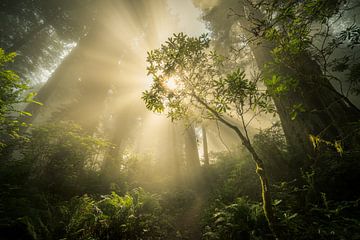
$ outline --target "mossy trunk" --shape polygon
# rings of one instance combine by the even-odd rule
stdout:
[[[273,61],[271,54],[266,48],[272,45],[263,43],[262,45],[252,46],[257,63],[259,67],[263,72],[265,77],[271,78],[270,74],[276,74],[282,76],[289,76],[296,80],[297,84],[292,88],[285,92],[278,95],[272,95],[287,141],[293,152],[298,154],[299,160],[293,167],[298,168],[302,167],[307,168],[311,162],[305,160],[314,155],[314,149],[310,139],[310,135],[318,136],[325,140],[333,142],[340,140],[344,140],[344,145],[349,148],[358,141],[355,137],[351,139],[348,136],[351,124],[360,119],[360,111],[345,97],[339,93],[323,75],[319,65],[306,53],[300,54],[294,61],[298,64],[292,69],[286,66],[280,66],[277,70],[270,72],[264,67],[266,63]],[[299,110],[295,106],[300,106]]]
[[[318,135],[328,141],[345,140],[345,147],[358,143],[357,136],[351,139],[348,135],[351,131],[348,126],[353,122],[357,122],[360,117],[360,111],[346,98],[337,92],[322,72],[318,63],[312,59],[310,53],[304,52],[295,57],[292,62],[279,63],[276,70],[268,69],[265,65],[274,61],[271,51],[277,45],[261,37],[256,25],[253,21],[257,19],[259,24],[264,18],[262,12],[248,3],[252,1],[244,1],[230,0],[226,1],[219,1],[217,5],[210,9],[205,10],[204,19],[210,22],[213,29],[214,35],[220,41],[217,45],[215,41],[216,49],[226,54],[231,47],[234,27],[241,25],[243,31],[239,34],[249,40],[248,44],[260,71],[267,77],[272,77],[272,75],[289,76],[297,81],[298,85],[286,92],[284,92],[280,95],[274,95],[273,98],[287,141],[293,153],[297,153],[297,160],[291,168],[298,172],[299,167],[303,167],[312,163],[307,160],[314,155],[314,150],[308,135]],[[294,106],[300,106],[300,109],[294,109]]]
[[[280,94],[273,94],[273,98],[288,144],[298,156],[298,160],[293,167],[297,169],[301,167],[307,168],[312,162],[307,161],[314,153],[314,149],[310,140],[310,134],[320,137],[328,141],[345,140],[345,146],[351,146],[357,139],[352,139],[348,138],[349,126],[360,119],[360,111],[344,96],[337,91],[323,74],[321,68],[317,62],[311,58],[310,54],[305,51],[293,57],[291,61],[276,64],[274,68],[268,69],[267,64],[274,61],[271,51],[275,46],[275,44],[259,37],[259,38],[249,44],[256,62],[264,77],[271,79],[274,74],[284,78],[288,77],[295,80],[296,84]],[[239,19],[241,25],[248,29],[252,29],[252,24],[244,17]],[[252,9],[249,7],[251,14],[258,19],[262,19],[262,15],[258,9]],[[252,33],[246,32],[247,38],[253,38]],[[270,91],[272,86],[267,85]]]
[[[272,203],[271,191],[269,182],[265,167],[264,166],[264,161],[261,159],[252,145],[249,138],[244,135],[238,127],[227,120],[219,113],[211,107],[199,97],[195,95],[193,95],[197,101],[213,114],[217,119],[226,126],[233,130],[239,138],[241,142],[249,152],[251,155],[253,160],[256,165],[256,172],[259,178],[261,184],[262,198],[263,208],[266,219],[268,223],[269,228],[273,234],[276,239],[281,239],[280,236],[282,235],[279,229]]]
[[[259,156],[249,141],[242,135],[240,131],[235,131],[240,138],[243,144],[251,154],[253,159],[256,164],[256,172],[259,178],[261,184],[262,202],[263,206],[264,214],[268,223],[268,225],[276,240],[277,239],[281,239],[280,236],[282,235],[279,229],[279,227],[272,204],[272,199],[270,186],[268,177],[265,168],[263,160]]]

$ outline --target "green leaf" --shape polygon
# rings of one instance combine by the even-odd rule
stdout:
[[[20,113],[21,115],[30,116],[31,118],[32,114],[30,113],[25,111],[21,111]]]

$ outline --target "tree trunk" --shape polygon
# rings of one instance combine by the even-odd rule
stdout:
[[[130,123],[133,119],[134,116],[130,113],[126,113],[123,111],[119,111],[114,117],[114,122],[110,124],[108,131],[104,131],[110,133],[109,139],[112,146],[111,145],[105,154],[104,161],[102,165],[102,171],[106,177],[111,176],[114,180],[120,173],[121,167],[121,163],[123,159],[123,153],[125,146],[126,141],[129,136]]]
[[[5,50],[8,52],[17,52],[26,44],[31,41],[44,30],[50,26],[49,24],[42,23],[30,31],[24,36],[20,39],[16,41],[12,44],[12,46]]]
[[[307,166],[311,163],[304,161],[315,153],[310,139],[310,135],[315,135],[329,141],[341,140],[345,138],[349,125],[350,124],[360,119],[360,111],[343,96],[335,90],[329,81],[323,75],[320,66],[311,57],[306,51],[298,55],[292,64],[281,63],[277,70],[271,71],[264,66],[270,62],[274,62],[271,54],[274,44],[264,39],[258,39],[249,43],[258,66],[266,78],[271,78],[274,74],[295,79],[298,83],[296,87],[292,88],[285,92],[278,95],[274,95],[273,98],[288,143],[295,153],[299,155],[299,162],[295,164],[295,168]],[[263,17],[259,10],[244,4],[248,7],[251,15],[256,19],[262,19]],[[240,24],[247,29],[253,29],[251,23],[243,17],[240,17]],[[246,32],[247,38],[253,38],[252,33]],[[296,106],[301,106],[301,110],[296,110]],[[295,115],[293,111],[297,111]]]
[[[274,62],[270,51],[275,47],[275,44],[264,39],[259,36],[254,35],[254,26],[248,18],[249,17],[260,20],[264,18],[259,9],[252,8],[247,0],[243,1],[231,0],[227,1],[219,1],[217,5],[210,9],[207,13],[204,18],[212,23],[220,40],[229,42],[231,27],[222,28],[223,24],[231,26],[239,22],[244,30],[243,33],[246,39],[255,39],[255,41],[250,41],[249,45],[259,69],[270,78],[276,74],[282,76],[290,76],[300,82],[295,88],[283,93],[278,96],[272,96],[278,112],[287,141],[293,152],[298,154],[299,162],[295,164],[295,168],[303,167],[304,161],[314,154],[314,150],[309,138],[309,134],[317,135],[326,140],[331,141],[340,140],[346,138],[350,130],[347,126],[351,123],[360,119],[360,111],[344,97],[336,91],[329,81],[323,76],[320,66],[313,60],[309,54],[305,52],[297,57],[294,61],[295,69],[282,63],[278,71],[269,72],[265,65],[270,62]],[[301,105],[305,111],[300,111],[294,119],[294,106]],[[233,17],[225,19],[229,13],[237,13]],[[345,146],[351,144],[351,139],[346,139]],[[230,7],[234,11],[229,11]]]
[[[38,92],[34,100],[43,103],[44,107],[37,104],[30,103],[25,107],[24,111],[28,112],[33,115],[30,117],[24,116],[23,121],[29,124],[33,123],[37,118],[40,113],[41,109],[48,107],[48,101],[59,88],[61,86],[65,85],[70,82],[77,82],[81,75],[80,73],[81,71],[80,63],[84,56],[85,47],[84,46],[89,37],[88,36],[81,40],[77,47],[66,57],[55,71],[44,85]]]
[[[223,120],[219,120],[229,127],[234,130],[240,139],[240,140],[245,147],[250,153],[256,165],[256,172],[259,178],[261,184],[262,200],[264,213],[268,223],[268,225],[273,234],[276,239],[280,239],[281,233],[278,227],[277,219],[276,219],[274,211],[272,204],[272,200],[270,186],[264,164],[263,160],[260,158],[250,142],[242,133],[239,128],[227,122],[227,121],[220,117]]]
[[[209,158],[208,149],[207,134],[205,126],[202,126],[202,132],[203,146],[204,162],[204,163],[207,167],[209,164]]]
[[[259,157],[257,153],[249,141],[244,140],[244,136],[239,132],[241,131],[236,131],[239,137],[244,145],[248,150],[251,154],[253,159],[256,164],[256,172],[260,180],[261,185],[262,199],[264,213],[268,223],[270,229],[274,235],[274,237],[278,240],[281,234],[278,228],[278,224],[277,221],[272,204],[272,199],[270,187],[267,174],[265,170],[264,164],[263,160]]]
[[[305,161],[308,157],[314,155],[314,149],[310,140],[310,135],[319,136],[324,139],[332,142],[344,139],[349,130],[349,125],[354,122],[360,119],[360,111],[343,96],[337,92],[328,80],[323,75],[319,65],[306,53],[304,53],[296,59],[296,70],[291,69],[287,66],[280,66],[278,72],[272,72],[269,74],[276,74],[282,76],[290,76],[299,82],[296,87],[278,95],[273,96],[273,100],[275,104],[288,144],[299,157],[299,162],[293,167],[308,167],[309,163]],[[270,50],[273,45],[265,40],[261,40],[261,44],[254,42],[250,45],[259,69],[264,73],[265,77],[271,78],[273,76],[266,76],[267,69],[265,67],[266,64],[273,61]],[[302,110],[296,112],[296,117],[292,117],[297,106],[301,105]],[[347,147],[352,144],[344,142]]]
[[[196,171],[200,166],[200,160],[198,151],[197,142],[194,126],[191,125],[191,126],[186,127],[185,132],[185,152],[186,162],[189,168],[194,170]]]
[[[31,113],[33,117],[26,117],[25,122],[32,123],[38,119],[41,112],[47,113],[42,116],[41,122],[49,120],[49,113],[56,114],[56,118],[73,121],[79,124],[90,133],[93,133],[96,129],[105,107],[105,99],[108,97],[111,86],[118,78],[119,67],[118,62],[120,55],[119,51],[110,48],[111,44],[108,44],[114,37],[110,29],[99,23],[93,27],[90,33],[83,38],[75,49],[68,55],[46,83],[40,90],[35,98],[36,101],[42,102],[44,106],[31,103],[24,110]],[[100,56],[106,56],[106,62],[104,62]],[[104,73],[106,73],[110,77],[104,77]],[[101,71],[97,70],[101,65]]]
[[[180,161],[181,157],[179,151],[180,146],[179,148],[178,135],[177,127],[173,122],[171,125],[171,143],[172,141],[171,148],[173,161],[173,165],[172,168],[174,172],[174,175],[176,183],[181,184],[182,182],[180,171],[181,166]]]
[[[259,156],[256,151],[253,147],[249,139],[243,134],[239,128],[228,121],[220,114],[212,108],[204,101],[200,98],[195,95],[194,96],[198,102],[211,112],[213,116],[226,126],[233,130],[239,138],[241,142],[249,152],[251,154],[252,158],[256,165],[256,172],[259,178],[261,184],[262,198],[263,207],[264,213],[268,223],[268,225],[273,234],[276,239],[280,239],[281,233],[279,229],[277,221],[272,204],[272,200],[270,186],[264,164],[263,160]]]

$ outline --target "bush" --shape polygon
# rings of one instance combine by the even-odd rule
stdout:
[[[205,225],[204,229],[203,238],[207,240],[215,240],[248,239],[267,239],[267,235],[271,240],[271,236],[267,227],[267,223],[261,206],[257,203],[252,203],[244,198],[237,198],[235,202],[229,205],[224,205],[221,201],[217,201],[207,212],[207,216],[204,221]]]
[[[103,196],[101,200],[98,201],[86,195],[72,199],[69,205],[68,212],[68,221],[65,227],[66,231],[66,239],[129,239],[133,240],[138,239],[165,239],[171,236],[172,228],[165,215],[159,203],[159,197],[145,192],[140,188],[134,190],[122,197],[113,192],[112,194]]]
[[[22,108],[21,105],[32,102],[32,103],[41,104],[41,103],[34,101],[33,98],[36,94],[32,92],[25,93],[29,90],[28,81],[22,79],[13,71],[7,68],[8,63],[14,62],[14,59],[17,53],[12,53],[6,54],[4,50],[0,47],[0,118],[0,153],[10,143],[15,140],[22,139],[27,139],[20,132],[20,128],[26,126],[26,123],[22,121],[21,116],[31,116],[31,114],[27,112],[20,110]]]
[[[108,144],[101,139],[90,136],[83,132],[80,127],[72,123],[64,122],[49,124],[33,129],[29,142],[24,147],[23,153],[24,155],[24,162],[32,162],[32,167],[30,175],[30,184],[34,186],[44,193],[56,194],[65,198],[73,196],[77,194],[84,194],[89,188],[96,191],[96,179],[99,174],[101,161],[99,160],[99,156]]]
[[[248,154],[241,153],[241,149],[239,149],[239,153],[230,154],[225,152],[216,154],[216,163],[210,166],[210,167],[206,173],[206,182],[209,184],[205,187],[209,188],[214,198],[218,198],[225,203],[230,203],[240,196],[246,196],[256,201],[261,199],[261,192],[258,175],[256,175],[254,163]]]
[[[313,195],[316,193],[311,185],[305,185],[301,188],[294,186],[297,184],[284,182],[275,188],[274,196],[282,200],[274,200],[277,214],[283,231],[283,235],[289,238],[300,240],[315,239],[323,240],[334,239],[360,239],[360,223],[359,218],[360,214],[359,207],[359,200],[353,201],[334,201],[328,200],[325,193],[318,193],[319,197],[315,202],[313,198],[306,197],[308,194]],[[312,173],[306,177],[315,177]]]

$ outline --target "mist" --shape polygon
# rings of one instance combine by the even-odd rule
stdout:
[[[360,195],[354,184],[359,181],[359,101],[359,20],[356,16],[360,8],[356,1],[295,1],[179,0],[5,0],[0,2],[0,222],[0,239],[188,239],[192,240],[247,239],[355,239],[360,235],[358,202]]]

